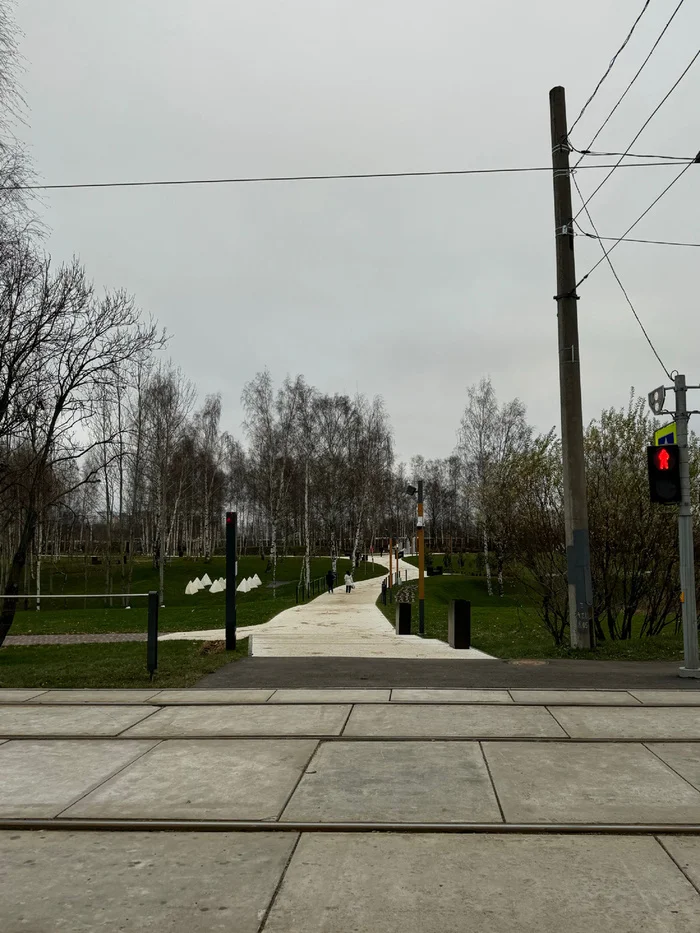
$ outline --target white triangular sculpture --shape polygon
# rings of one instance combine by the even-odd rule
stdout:
[[[193,582],[189,581],[185,589],[185,595],[193,595],[198,590],[194,587],[193,586]]]
[[[256,573],[253,578],[256,584],[256,586],[258,586],[262,585],[262,582],[257,573]]]
[[[202,588],[201,583],[198,577],[197,576],[191,584],[194,592],[196,592],[200,589]]]
[[[201,582],[204,586],[211,586],[212,582],[208,575],[209,574],[204,573],[206,574],[202,577]]]
[[[225,578],[221,577],[220,580],[221,590],[224,591],[226,590],[226,582]]]
[[[223,591],[219,580],[215,580],[211,585],[209,592],[212,593],[217,593]]]
[[[239,584],[237,588],[237,592],[246,593],[250,590],[246,579],[243,579]]]

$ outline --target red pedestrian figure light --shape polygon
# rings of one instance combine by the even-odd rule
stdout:
[[[670,469],[670,464],[671,456],[669,452],[662,447],[659,450],[656,457],[657,461],[657,466],[659,470],[663,470],[665,471]]]

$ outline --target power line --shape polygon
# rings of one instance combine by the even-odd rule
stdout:
[[[658,45],[685,1],[686,0],[680,0],[648,54],[620,97],[618,99],[606,118],[600,126],[587,146],[588,150],[593,144],[612,117],[623,100],[632,87],[652,56]],[[583,154],[577,165],[582,161]]]
[[[589,209],[584,200],[575,176],[572,176],[577,191],[584,205],[584,209],[590,223],[603,250],[604,256],[600,261],[606,260],[640,328],[650,347],[668,378],[672,381],[672,377],[650,338],[648,333],[641,320],[621,280],[610,259],[609,254],[610,251],[606,251],[593,220]]]
[[[620,165],[622,161],[638,138],[680,83],[700,55],[700,49],[699,49],[676,81],[647,119],[634,137],[625,151],[616,164],[594,190],[592,194],[588,197],[583,206],[576,216],[580,216],[585,207],[601,189]]]
[[[79,183],[0,186],[0,191],[31,190],[54,190],[170,186],[208,185],[342,180],[458,176],[494,174],[552,172],[552,166],[534,166],[430,171],[328,174],[283,176],[255,176],[220,178],[164,179],[137,181],[103,182],[83,182]],[[653,161],[622,165],[621,168],[636,168],[666,166],[674,163]],[[603,169],[615,167],[610,164],[595,164],[580,167],[584,169]]]
[[[627,152],[623,153],[617,152],[613,152],[597,151],[588,149],[582,150],[578,149],[569,143],[571,150],[584,156],[597,157],[616,157],[646,159],[651,159],[666,160],[675,162],[700,161],[700,153],[694,157],[657,154],[643,154]]]
[[[624,239],[627,235],[649,212],[681,178],[693,163],[689,163],[681,171],[666,187],[642,213],[613,244],[608,251],[604,248],[604,255],[577,283],[577,287],[591,275],[595,270]],[[588,213],[587,206],[591,198],[585,201],[581,210]],[[579,190],[577,182],[575,181],[576,188]]]
[[[617,59],[629,42],[639,22],[649,6],[650,0],[646,0],[642,9],[635,20],[627,36],[622,44],[611,60],[606,71],[600,79],[593,92],[582,108],[576,119],[569,129],[569,134],[581,119],[586,110],[597,94],[600,88],[610,73]]]
[[[593,234],[585,230],[577,223],[576,225],[579,229],[580,233],[578,235],[601,241],[609,241],[642,244],[658,245],[680,247],[691,247],[700,248],[700,243],[672,241],[616,237],[601,236],[597,234]]]

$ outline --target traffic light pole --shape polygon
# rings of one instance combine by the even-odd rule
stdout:
[[[550,108],[554,198],[557,287],[558,342],[564,498],[565,537],[566,541],[569,614],[571,647],[587,650],[596,646],[592,617],[592,594],[584,449],[575,263],[574,258],[574,236],[565,91],[561,86],[550,90]]]
[[[684,666],[678,670],[681,677],[700,678],[700,669],[698,651],[698,633],[695,588],[693,525],[690,492],[689,457],[688,448],[688,424],[689,416],[686,399],[687,391],[685,376],[676,374],[675,379],[675,416],[680,469],[681,491],[681,499],[678,523],[679,529],[679,553],[683,627],[684,637]]]
[[[425,582],[424,578],[425,558],[424,524],[423,509],[423,481],[418,479],[417,486],[418,497],[417,512],[417,526],[419,569],[418,589],[419,607],[419,632],[422,636],[425,632]]]

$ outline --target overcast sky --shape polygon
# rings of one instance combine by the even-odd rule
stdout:
[[[513,0],[247,0],[19,0],[28,126],[25,133],[39,177],[47,183],[303,174],[414,171],[551,164],[548,89],[565,85],[571,123],[643,6],[643,0],[591,0],[584,4]],[[393,421],[398,456],[447,456],[454,446],[467,386],[490,374],[500,399],[520,396],[539,430],[559,423],[552,191],[550,175],[539,174],[334,181],[48,192],[44,201],[49,247],[57,261],[78,253],[98,287],[124,287],[173,334],[168,352],[196,385],[200,395],[222,393],[225,427],[240,435],[242,384],[267,365],[276,380],[300,372],[323,392],[382,394]],[[626,403],[631,385],[644,394],[666,380],[609,270],[602,264],[578,292],[585,418]],[[612,259],[666,365],[700,383],[699,250],[621,243]],[[697,51],[700,22],[698,3],[685,3],[642,75],[596,143],[596,149],[621,152]],[[700,59],[634,146],[635,152],[692,156],[700,149]],[[619,170],[589,205],[601,235],[620,235],[678,171],[663,167]],[[653,0],[628,46],[572,137],[583,149],[648,52],[678,0]],[[693,167],[631,235],[700,242],[700,165]],[[601,256],[598,243],[576,240],[580,276]],[[580,170],[577,181],[590,194],[602,172]]]

